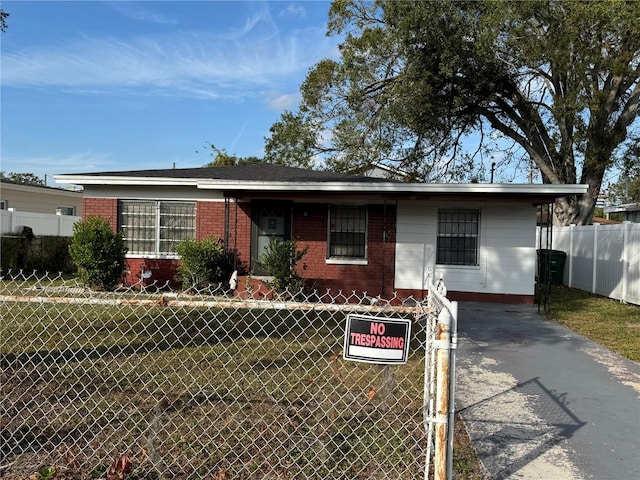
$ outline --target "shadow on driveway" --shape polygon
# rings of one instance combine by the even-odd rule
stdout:
[[[638,400],[640,393],[628,379],[640,384],[640,365],[622,358],[558,324],[540,317],[533,306],[468,303],[460,303],[459,308],[457,361],[456,404],[489,479],[544,479],[563,480],[586,479],[609,480],[640,477],[640,461],[637,453],[640,448],[640,411]],[[608,357],[608,364],[599,361],[598,357]]]

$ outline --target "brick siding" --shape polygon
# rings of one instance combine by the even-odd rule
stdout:
[[[367,256],[367,265],[331,264],[326,263],[328,209],[326,204],[294,204],[292,214],[292,236],[298,243],[299,248],[310,247],[299,266],[299,271],[308,286],[324,291],[329,288],[333,294],[341,290],[347,297],[352,291],[390,298],[393,293],[395,255],[395,228],[396,218],[395,209],[389,206],[373,205],[368,207]],[[251,257],[251,202],[233,202],[229,202],[229,248],[236,250],[240,274],[247,273]],[[211,236],[225,240],[225,202],[197,201],[196,206],[196,239],[200,240]],[[171,259],[152,259],[142,258],[127,258],[127,267],[132,283],[138,282],[143,268],[152,271],[152,277],[147,281],[175,286],[176,269],[181,262]],[[83,219],[90,215],[100,215],[108,219],[116,232],[117,226],[117,199],[103,198],[84,198],[83,203]]]

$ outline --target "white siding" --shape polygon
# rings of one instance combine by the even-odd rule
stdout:
[[[82,193],[78,191],[70,191],[56,188],[16,184],[1,182],[0,187],[0,197],[5,203],[5,209],[12,208],[17,211],[50,214],[55,215],[57,207],[73,207],[75,215],[81,216],[82,198]]]
[[[449,290],[454,291],[499,294],[534,295],[536,253],[535,249],[536,211],[530,204],[507,203],[430,203],[427,208],[422,202],[400,202],[398,206],[396,244],[395,289],[426,289],[429,269],[433,270],[435,279],[443,277]],[[473,267],[435,265],[437,222],[438,208],[458,208],[480,208],[480,218],[479,266]]]
[[[187,200],[193,201],[198,200],[225,200],[222,192],[211,190],[200,190],[194,187],[176,186],[125,186],[111,185],[107,186],[93,185],[86,185],[84,192],[84,197],[112,198],[125,199],[149,199],[153,200],[158,199]]]

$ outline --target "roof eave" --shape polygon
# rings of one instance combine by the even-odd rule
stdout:
[[[587,193],[587,186],[578,184],[574,185],[506,184],[430,184],[383,182],[287,182],[262,181],[258,182],[242,182],[227,180],[202,180],[197,183],[199,189],[234,191],[261,191],[280,192],[284,191],[293,192],[299,191],[378,193],[416,194],[502,194],[511,195],[516,194],[562,196]]]
[[[150,177],[134,177],[112,176],[78,175],[68,175],[63,174],[54,176],[55,181],[59,183],[83,185],[105,185],[124,186],[128,185],[135,186],[143,185],[154,186],[197,186],[199,179],[189,178]]]
[[[194,186],[200,189],[226,191],[301,192],[372,193],[399,194],[455,194],[466,195],[470,194],[509,195],[543,195],[554,197],[583,194],[587,192],[587,185],[577,184],[566,185],[542,184],[428,184],[420,183],[337,181],[323,182],[267,181],[251,181],[187,178],[126,176],[67,175],[61,174],[53,176],[56,182],[82,185],[147,186]]]

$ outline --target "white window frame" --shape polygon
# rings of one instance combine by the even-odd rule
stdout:
[[[472,267],[477,268],[479,264],[481,217],[481,209],[469,208],[443,208],[438,210],[437,219],[436,252],[436,264],[448,267]],[[457,240],[458,246],[453,249],[451,243],[447,246],[441,244],[448,243],[453,240]],[[465,259],[470,253],[473,258],[469,260]],[[469,243],[473,244],[472,248]]]
[[[367,264],[368,242],[368,207],[365,205],[330,205],[328,211],[327,248],[326,264]],[[362,235],[363,241],[362,245],[363,255],[356,255],[348,254],[340,255],[335,253],[332,243],[337,243],[332,241],[332,234],[339,234],[341,233]],[[352,217],[350,222],[348,216],[348,210],[359,211],[359,216],[364,216],[359,218]],[[345,250],[356,244],[344,245]],[[343,220],[338,222],[339,219]]]
[[[144,256],[154,258],[180,258],[172,247],[186,238],[195,238],[196,228],[196,203],[192,201],[160,200],[118,200],[118,229],[124,233],[125,239],[125,244],[129,250],[126,256],[133,257]],[[163,206],[175,206],[189,210],[182,213],[171,212],[163,214]],[[171,225],[171,219],[188,216],[190,220],[180,225]],[[146,230],[150,233],[146,236],[130,237],[129,229],[133,232],[139,232]],[[146,222],[130,223],[130,219],[140,218],[144,216],[148,218]],[[138,248],[131,248],[146,243],[150,245],[150,249]],[[126,207],[137,207],[141,210],[137,211],[125,211]],[[178,235],[172,235],[177,232],[182,232]],[[166,247],[167,243],[170,247]]]
[[[63,206],[57,206],[56,209],[56,215],[59,212],[60,215],[75,216],[76,212],[75,214],[76,208],[73,206],[67,206],[61,205]],[[69,212],[71,213],[65,213],[65,211]]]

